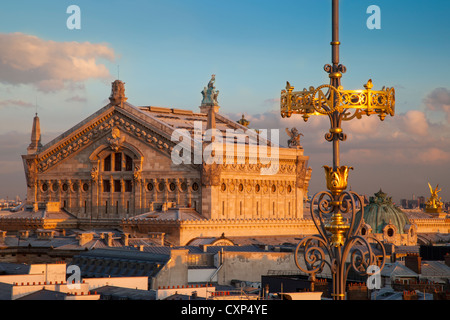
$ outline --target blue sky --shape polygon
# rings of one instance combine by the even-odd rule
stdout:
[[[51,41],[63,44],[71,42],[95,44],[109,49],[113,56],[91,56],[96,66],[104,66],[109,75],[89,74],[81,80],[66,78],[64,88],[43,90],[38,81],[13,80],[0,76],[0,109],[3,115],[0,125],[0,142],[8,152],[0,157],[8,169],[0,170],[2,180],[19,179],[13,189],[0,180],[0,198],[17,194],[25,187],[20,154],[25,153],[36,100],[45,143],[105,105],[110,92],[110,82],[117,77],[117,66],[120,65],[120,79],[126,82],[126,93],[131,104],[138,105],[153,105],[197,110],[201,100],[201,91],[214,73],[222,112],[236,117],[244,112],[254,125],[282,127],[295,125],[305,135],[303,143],[314,173],[311,183],[311,193],[323,187],[322,164],[328,164],[331,145],[322,141],[328,125],[322,122],[305,123],[300,119],[280,120],[277,111],[280,92],[288,81],[298,89],[328,83],[328,78],[322,67],[331,61],[331,0],[306,1],[242,0],[219,1],[187,0],[137,1],[12,1],[3,3],[0,15],[0,34],[9,35],[17,32],[37,37],[46,45]],[[381,187],[397,199],[428,193],[427,182],[443,185],[442,196],[450,202],[450,170],[444,172],[450,160],[450,125],[447,119],[447,96],[450,92],[448,59],[450,50],[450,1],[362,0],[342,0],[340,7],[341,62],[348,68],[341,82],[346,89],[359,89],[371,77],[376,89],[385,85],[396,87],[396,116],[376,125],[377,132],[359,128],[359,123],[349,126],[349,139],[345,142],[342,159],[359,168],[352,173],[355,177],[354,189],[370,195]],[[81,30],[68,30],[66,8],[74,3],[81,8]],[[369,15],[365,12],[369,5],[378,5],[381,10],[381,30],[370,30],[365,26]],[[407,165],[403,162],[412,156],[416,147],[425,152],[420,161]],[[401,130],[399,139],[392,139],[393,130]],[[436,156],[428,164],[424,157],[428,154]],[[442,89],[440,99],[436,99],[438,87]],[[389,153],[402,152],[389,160]],[[421,126],[416,134],[411,126]]]

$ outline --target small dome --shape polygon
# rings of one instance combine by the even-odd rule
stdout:
[[[383,229],[387,224],[391,224],[395,226],[398,233],[405,233],[405,226],[410,224],[409,219],[403,211],[392,203],[392,198],[390,197],[380,189],[380,191],[374,194],[374,197],[370,197],[369,204],[364,207],[364,222],[372,227],[373,233],[383,233]],[[359,221],[361,214],[360,210],[355,218]]]

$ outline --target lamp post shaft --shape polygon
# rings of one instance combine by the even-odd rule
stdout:
[[[332,47],[332,69],[330,75],[330,84],[337,89],[341,84],[341,74],[339,70],[339,44],[340,46],[339,37],[339,0],[332,0],[332,42],[330,43]],[[340,165],[339,154],[339,135],[335,133],[335,129],[340,128],[340,113],[337,111],[335,111],[330,115],[331,119],[331,130],[333,134],[333,168],[334,172]],[[334,107],[336,107],[338,103],[336,96],[334,102]]]
[[[333,0],[332,3],[332,44],[331,42],[332,48],[332,61],[334,68],[335,66],[336,68],[339,63],[339,0]]]

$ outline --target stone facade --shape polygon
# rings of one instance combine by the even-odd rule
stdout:
[[[37,212],[44,206],[69,213],[75,217],[79,226],[102,224],[124,226],[131,231],[140,230],[142,224],[153,232],[159,232],[162,225],[171,226],[162,230],[179,243],[190,240],[185,237],[178,239],[187,220],[194,220],[201,224],[219,226],[217,237],[222,233],[220,224],[227,229],[227,235],[241,235],[249,232],[264,233],[267,225],[279,225],[268,234],[284,234],[289,219],[299,223],[303,217],[303,208],[311,172],[307,165],[308,157],[304,155],[302,148],[282,148],[261,134],[225,117],[218,113],[217,93],[212,85],[208,87],[214,96],[210,103],[202,104],[199,112],[169,108],[151,107],[135,107],[126,101],[124,84],[118,80],[113,82],[110,103],[47,144],[41,146],[39,118],[35,117],[33,126],[32,139],[27,155],[22,155],[27,182],[27,198],[25,211]],[[208,140],[204,133],[211,129],[220,134]],[[179,131],[186,134],[181,143],[173,137]],[[231,221],[242,221],[240,228],[228,228]],[[172,159],[182,153],[185,161],[178,163]],[[234,134],[231,141],[224,133],[229,131]],[[214,158],[213,162],[206,160],[208,155]],[[191,231],[192,238],[200,236]],[[288,234],[301,232],[297,230]]]

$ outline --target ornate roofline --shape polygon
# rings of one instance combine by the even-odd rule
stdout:
[[[44,150],[37,154],[38,172],[44,172],[61,161],[67,158],[76,152],[86,147],[92,143],[94,139],[100,138],[111,132],[112,129],[117,127],[121,130],[165,153],[170,157],[170,153],[175,143],[170,140],[170,136],[167,138],[167,128],[164,130],[159,130],[144,120],[138,118],[128,111],[138,110],[134,107],[128,108],[119,108],[115,106],[108,105],[97,112],[92,116],[87,118],[74,127],[53,140],[45,146]],[[159,128],[162,129],[161,124],[169,127],[161,121]],[[63,139],[57,143],[54,143],[60,139]]]

